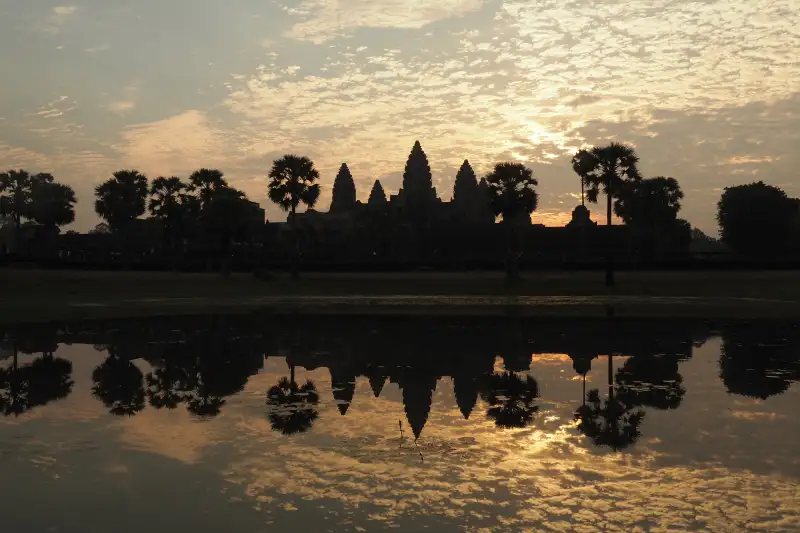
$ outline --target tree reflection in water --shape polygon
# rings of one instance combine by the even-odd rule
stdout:
[[[291,379],[284,377],[275,385],[268,389],[266,403],[270,408],[268,416],[272,429],[285,435],[289,435],[306,432],[310,429],[319,415],[316,407],[319,401],[319,397],[314,382],[308,379],[302,386],[298,386],[294,378],[294,366],[291,370]]]
[[[74,383],[72,379],[72,362],[53,356],[59,345],[51,335],[30,333],[33,337],[28,337],[22,332],[5,334],[0,331],[0,359],[11,359],[9,366],[0,369],[0,412],[5,416],[18,416],[30,410],[67,397],[71,393]],[[19,352],[26,354],[42,353],[42,355],[33,360],[30,364],[19,366]]]
[[[540,392],[536,379],[527,375],[533,353],[570,353],[575,371],[584,378],[581,406],[574,414],[578,429],[595,445],[622,451],[641,436],[645,408],[671,410],[679,408],[687,391],[679,364],[691,356],[691,342],[711,331],[697,324],[637,323],[621,320],[549,322],[516,320],[485,325],[485,321],[449,323],[426,320],[343,321],[334,319],[305,322],[300,326],[293,322],[196,317],[163,321],[150,320],[18,328],[0,335],[0,413],[15,416],[69,395],[73,388],[71,362],[53,355],[62,343],[94,345],[108,354],[92,373],[92,392],[111,414],[130,416],[142,411],[146,404],[155,409],[184,408],[196,417],[207,418],[220,414],[228,398],[242,391],[250,378],[263,367],[264,353],[284,353],[292,375],[281,379],[266,391],[267,416],[274,431],[285,436],[310,431],[321,415],[320,396],[313,382],[295,382],[294,363],[307,369],[326,368],[330,373],[333,398],[339,413],[352,419],[351,408],[357,377],[365,376],[375,398],[385,394],[386,382],[399,386],[406,418],[415,438],[419,438],[431,415],[434,391],[440,378],[452,378],[455,401],[463,419],[470,419],[480,398],[486,405],[486,415],[498,428],[522,428],[530,425],[537,417]],[[798,329],[794,324],[753,324],[734,324],[722,330],[723,341],[719,361],[720,378],[729,392],[763,400],[786,391],[800,376]],[[610,356],[608,398],[602,398],[601,389],[586,390],[586,377],[598,353],[629,354],[616,373]],[[505,373],[494,373],[496,355],[502,356]],[[17,354],[41,354],[29,362]],[[140,370],[146,362],[150,372]]]
[[[534,403],[539,396],[538,384],[534,378],[526,375],[524,379],[511,371],[502,373],[490,375],[488,382],[488,390],[485,396],[485,400],[489,406],[486,416],[493,420],[498,427],[507,428],[523,428],[531,423],[535,414],[539,411],[539,406]]]
[[[575,414],[578,430],[590,438],[596,446],[607,446],[617,451],[627,448],[636,442],[641,435],[640,428],[646,413],[634,405],[627,404],[623,399],[616,396],[613,380],[613,355],[608,355],[608,373],[609,377],[608,396],[604,402],[601,398],[599,389],[592,389],[586,394],[585,401],[577,410]]]

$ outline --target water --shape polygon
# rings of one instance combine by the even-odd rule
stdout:
[[[20,327],[5,331],[0,363],[0,509],[4,532],[418,531],[800,531],[800,385],[800,328],[788,323],[716,324],[678,321],[461,319],[457,320],[251,317],[193,318]]]

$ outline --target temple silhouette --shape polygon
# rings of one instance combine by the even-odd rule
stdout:
[[[302,238],[305,261],[314,264],[361,261],[367,265],[376,257],[393,263],[446,264],[469,266],[483,262],[488,263],[503,255],[501,248],[502,234],[490,205],[485,179],[478,179],[468,160],[464,160],[455,177],[451,201],[446,201],[439,197],[427,157],[420,143],[416,141],[408,157],[400,190],[387,198],[384,187],[379,180],[375,181],[366,203],[357,198],[354,179],[346,163],[342,164],[334,181],[332,199],[328,211],[313,209],[294,215]],[[548,260],[554,261],[599,259],[610,244],[621,259],[630,254],[628,232],[626,226],[598,227],[583,200],[573,211],[571,221],[563,227],[548,227],[542,224],[533,224],[529,216],[520,216],[514,221],[523,235],[525,256],[531,261]],[[286,222],[276,224],[278,241],[290,242],[292,214]]]

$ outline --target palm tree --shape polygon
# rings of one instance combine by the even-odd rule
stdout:
[[[93,385],[92,390],[93,395],[101,401],[111,414],[122,416],[132,416],[141,411],[145,408],[145,392],[143,384],[144,377],[141,371],[127,358],[117,356],[114,349],[110,346],[108,358],[92,372]]]
[[[277,384],[268,390],[266,403],[270,406],[269,418],[272,429],[286,435],[301,433],[310,429],[319,414],[315,407],[319,401],[319,397],[316,391],[316,387],[312,380],[308,380],[302,386],[298,386],[294,379],[294,367],[291,366],[291,379],[285,377],[281,378]]]
[[[628,225],[637,229],[648,252],[655,251],[661,248],[660,244],[669,237],[671,230],[675,230],[678,220],[677,215],[681,208],[681,201],[684,195],[677,180],[670,177],[656,177],[626,183],[622,186],[614,205],[614,212]]]
[[[252,205],[244,193],[233,188],[226,188],[215,193],[212,199],[201,211],[200,219],[207,233],[217,240],[221,256],[221,271],[223,275],[229,275],[231,250],[233,242],[238,237],[244,238],[250,227]]]
[[[593,203],[597,203],[600,190],[607,196],[607,224],[610,229],[612,222],[612,207],[614,199],[618,197],[626,183],[641,180],[637,165],[639,160],[633,148],[614,142],[604,147],[595,147],[590,150],[581,150],[573,158],[572,162],[573,168],[588,188],[587,193],[588,200]],[[606,252],[607,269],[606,274],[606,286],[614,286],[612,255],[609,235],[609,245]]]
[[[641,435],[639,428],[645,416],[644,412],[627,403],[620,398],[615,396],[613,366],[613,354],[608,354],[608,397],[604,403],[601,399],[599,389],[592,389],[587,393],[583,405],[575,412],[575,418],[578,422],[578,430],[591,438],[596,446],[609,446],[616,452],[633,444]]]
[[[207,169],[203,168],[194,172],[190,175],[190,187],[192,191],[197,191],[198,197],[201,203],[201,208],[205,209],[217,193],[228,188],[228,182],[225,180],[223,172],[215,169]]]
[[[296,209],[301,203],[312,209],[320,195],[320,185],[313,182],[318,180],[319,174],[311,160],[306,157],[289,154],[280,159],[275,161],[269,175],[268,195],[271,201],[276,204],[285,212],[290,212],[290,222],[294,243],[294,258],[292,276],[296,278],[299,274],[299,236],[297,230]]]
[[[507,242],[507,275],[510,280],[519,277],[518,266],[519,255],[516,235],[516,226],[522,217],[528,217],[538,207],[538,194],[535,189],[538,184],[537,180],[533,177],[532,170],[519,163],[498,163],[493,171],[485,177],[491,206],[495,216],[501,215],[503,224],[506,228]]]
[[[514,373],[510,372],[505,372],[501,374],[494,374],[490,376],[488,390],[485,396],[485,400],[490,407],[487,411],[487,416],[495,421],[496,426],[504,428],[523,428],[530,424],[534,415],[539,411],[539,407],[533,403],[539,396],[538,385],[535,379],[529,375],[524,380]]]
[[[95,204],[95,210],[100,217],[107,221],[112,230],[116,233],[124,232],[132,222],[145,212],[148,190],[147,177],[135,170],[121,170],[114,173],[113,177],[95,188],[96,199]]]
[[[26,171],[21,170],[10,170],[0,174],[0,216],[11,218],[15,227],[15,238],[16,246],[19,246],[22,231],[21,231],[22,218],[33,218],[31,210],[33,200],[34,188],[39,185],[50,184],[54,182],[53,176],[46,173],[32,175]]]
[[[167,244],[174,252],[181,248],[187,223],[192,214],[192,197],[188,194],[190,186],[174,176],[169,178],[159,177],[151,183],[149,209],[153,217],[161,221],[164,225],[164,233]]]
[[[54,238],[59,232],[58,227],[74,222],[75,216],[74,204],[77,202],[74,190],[70,186],[53,182],[35,182],[32,191],[30,213],[31,218],[37,223],[43,226],[45,231],[43,233],[46,238]]]

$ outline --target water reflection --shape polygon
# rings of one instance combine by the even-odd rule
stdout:
[[[17,484],[0,495],[8,531],[79,529],[82,516],[92,516],[98,531],[220,531],[235,522],[244,531],[354,530],[509,531],[743,531],[758,523],[770,531],[793,531],[800,527],[800,504],[795,493],[800,470],[795,451],[800,444],[796,407],[800,335],[793,324],[716,324],[675,321],[447,320],[332,318],[287,319],[255,316],[80,323],[13,328],[0,334],[0,469]]]
[[[59,347],[53,331],[47,331],[45,335],[37,338],[31,337],[24,328],[7,334],[0,332],[0,359],[10,359],[10,364],[0,369],[0,411],[6,416],[12,415],[18,416],[30,410],[67,397],[72,390],[74,383],[71,378],[72,370],[72,362],[53,356]],[[26,354],[41,354],[28,364],[19,366],[19,353]]]
[[[86,343],[107,355],[93,370],[91,392],[112,415],[132,417],[146,408],[173,410],[182,406],[199,420],[219,416],[229,398],[243,391],[249,379],[263,368],[265,357],[286,357],[290,375],[280,379],[265,392],[266,413],[273,430],[287,436],[311,430],[319,415],[320,396],[313,380],[295,381],[295,368],[329,370],[332,399],[341,416],[346,416],[355,400],[357,378],[365,376],[376,399],[390,382],[400,389],[407,423],[418,440],[430,418],[433,394],[440,379],[452,377],[454,400],[465,421],[471,418],[479,400],[486,404],[485,416],[501,430],[533,426],[540,411],[540,386],[530,369],[536,353],[567,353],[584,389],[575,408],[576,428],[596,445],[622,451],[641,437],[646,409],[678,410],[687,392],[679,365],[692,357],[692,349],[717,332],[714,325],[677,322],[645,323],[618,319],[576,322],[562,321],[418,321],[313,319],[302,328],[280,320],[263,321],[257,316],[244,318],[202,318],[17,327],[3,333],[2,352],[5,362],[0,370],[0,407],[5,415],[18,415],[68,396],[73,388],[71,361],[54,357],[60,343]],[[798,329],[791,324],[723,324],[719,366],[721,379],[730,394],[763,399],[785,392],[799,378]],[[586,389],[586,381],[598,356],[608,360],[608,386],[604,395],[599,388]],[[21,365],[18,354],[37,355]],[[502,368],[494,368],[497,356],[503,360]],[[615,356],[623,363],[615,370]],[[147,362],[144,371],[136,361]]]

